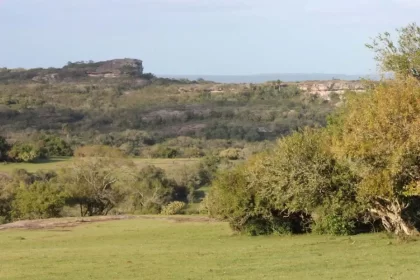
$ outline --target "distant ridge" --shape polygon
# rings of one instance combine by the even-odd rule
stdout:
[[[191,80],[196,80],[200,78],[211,81],[222,83],[261,83],[269,81],[280,80],[286,82],[304,81],[319,80],[330,80],[334,79],[343,80],[359,80],[362,78],[377,80],[380,77],[377,75],[356,75],[334,74],[325,74],[315,73],[303,74],[286,73],[284,74],[268,74],[246,75],[157,75],[163,77],[179,79],[183,78]]]

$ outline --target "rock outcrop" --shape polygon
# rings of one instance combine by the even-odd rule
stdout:
[[[91,77],[99,77],[112,78],[119,77],[123,75],[136,76],[143,74],[143,68],[142,61],[137,59],[130,59],[127,58],[123,59],[116,59],[103,62],[95,71],[86,73]]]
[[[308,93],[312,94],[316,94],[324,98],[328,98],[332,93],[341,94],[345,93],[346,91],[365,92],[365,87],[361,81],[351,81],[333,80],[331,81],[310,81],[295,83],[290,83],[297,86],[301,90]]]

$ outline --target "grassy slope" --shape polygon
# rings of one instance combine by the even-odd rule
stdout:
[[[38,163],[16,163],[0,164],[0,173],[10,173],[16,169],[25,169],[30,172],[34,172],[40,170],[55,170],[68,164],[72,159],[67,157],[56,157],[58,158],[53,158],[47,161],[42,161]],[[152,159],[134,158],[133,160],[136,165],[140,168],[144,167],[148,165],[154,165],[163,169],[169,174],[167,175],[173,175],[184,168],[195,164],[199,162],[199,159]]]
[[[0,279],[182,279],[335,279],[417,279],[420,274],[420,243],[399,243],[380,234],[361,235],[350,238],[306,235],[293,237],[250,237],[232,235],[226,223],[178,222],[147,220],[128,220],[91,224],[64,230],[9,230],[0,232]]]

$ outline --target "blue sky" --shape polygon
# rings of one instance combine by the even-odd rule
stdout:
[[[371,54],[364,46],[370,38],[383,31],[390,31],[417,20],[420,14],[420,0],[198,0],[0,0],[0,23],[2,38],[0,49],[0,67],[38,67],[61,66],[69,61],[88,60],[102,60],[127,57],[138,58],[144,61],[145,71],[160,74],[203,74],[234,75],[272,73],[324,73],[365,74],[377,71]]]

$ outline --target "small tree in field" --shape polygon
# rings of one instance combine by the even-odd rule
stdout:
[[[61,183],[66,185],[71,202],[80,206],[80,210],[81,216],[86,216],[105,215],[117,205],[125,198],[125,194],[127,187],[133,180],[133,163],[122,159],[108,158],[83,158],[75,160],[71,166],[61,171],[59,178]]]
[[[420,202],[420,87],[418,81],[412,78],[402,80],[390,81],[380,85],[369,94],[355,96],[349,99],[339,122],[338,128],[335,132],[334,149],[339,158],[348,162],[362,179],[357,187],[357,195],[359,199],[367,204],[370,212],[380,218],[384,226],[388,231],[400,234],[412,235],[417,232],[416,226],[419,218]]]
[[[172,199],[175,193],[176,187],[176,182],[167,178],[163,169],[158,168],[154,166],[147,166],[143,168],[136,174],[134,183],[130,189],[130,194],[134,210],[144,213],[150,213],[157,214],[161,211],[163,206],[167,205]]]

